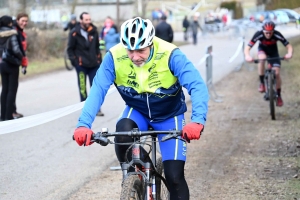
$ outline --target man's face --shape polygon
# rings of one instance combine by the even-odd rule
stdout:
[[[20,28],[23,29],[27,26],[28,22],[28,18],[26,17],[21,17],[18,21],[17,19],[17,23]]]
[[[91,18],[89,14],[83,14],[82,17],[84,19],[80,20],[81,25],[84,29],[88,29],[89,25],[90,27],[91,22]]]
[[[274,31],[268,31],[264,30],[263,32],[265,37],[268,39],[270,39],[272,36]]]
[[[144,47],[146,48],[135,50],[131,50],[127,49],[127,52],[128,56],[133,63],[138,67],[140,67],[144,65],[149,57],[150,53],[150,48],[152,47]]]

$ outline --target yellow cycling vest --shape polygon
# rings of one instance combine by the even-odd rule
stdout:
[[[171,54],[177,47],[174,45],[165,41],[155,37],[153,41],[154,49],[153,56],[150,61],[141,67],[134,66],[132,62],[128,57],[126,50],[121,43],[111,48],[110,51],[114,59],[114,63],[116,76],[115,83],[118,86],[122,86],[134,89],[138,93],[155,93],[159,88],[163,88],[167,89],[173,85],[177,82],[177,78],[173,75],[169,68],[169,59]]]

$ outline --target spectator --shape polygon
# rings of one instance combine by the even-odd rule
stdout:
[[[100,40],[103,40],[105,36],[109,30],[110,28],[114,28],[116,33],[118,33],[118,31],[117,27],[114,23],[114,22],[110,16],[108,16],[105,20],[104,25],[101,31],[99,36]]]
[[[77,23],[76,16],[75,14],[72,14],[71,17],[70,23],[69,21],[63,29],[65,31],[69,30],[70,31],[78,24],[80,23],[78,21]]]
[[[155,36],[156,36],[168,42],[172,43],[173,39],[173,30],[171,26],[171,25],[166,22],[167,17],[164,14],[161,18],[161,22],[156,26],[155,31]]]
[[[106,51],[109,51],[110,48],[114,46],[120,42],[120,34],[115,32],[117,31],[113,28],[110,28],[105,37],[104,38]]]
[[[28,14],[24,13],[19,13],[17,16],[16,21],[13,22],[13,24],[18,34],[17,36],[19,41],[21,45],[21,50],[24,56],[23,56],[21,64],[22,68],[22,73],[25,75],[27,72],[28,60],[26,56],[27,45],[27,41],[26,40],[27,36],[24,30],[26,27],[28,23]],[[14,107],[13,118],[15,119],[23,117],[23,114],[17,112],[16,104],[15,102]]]
[[[75,67],[77,74],[79,91],[80,95],[80,100],[85,101],[87,97],[86,84],[86,77],[89,77],[90,86],[92,85],[94,77],[101,63],[102,59],[99,47],[99,39],[97,29],[91,22],[91,17],[87,12],[83,12],[80,16],[80,24],[76,25],[70,32],[69,37],[67,51],[70,60],[72,64]],[[105,115],[100,110],[97,115],[101,116]]]
[[[24,56],[24,52],[22,50],[22,44],[18,39],[18,35],[17,31],[13,27],[13,22],[12,17],[4,15],[0,19],[0,54],[2,58],[0,65],[1,73],[2,86],[1,97],[1,118],[0,116],[1,121],[14,119],[13,113],[15,108],[15,104],[17,91],[18,87],[19,71],[19,67],[21,63]]]
[[[101,30],[99,35],[100,45],[100,49],[103,50],[104,50],[106,46],[105,43],[104,39],[106,35],[111,28],[115,29],[115,33],[119,33],[118,32],[117,26],[114,23],[114,22],[110,16],[106,16],[108,17],[105,19],[104,25]]]
[[[192,33],[193,40],[193,44],[196,45],[197,43],[198,28],[202,31],[201,27],[198,21],[198,16],[195,15],[193,18],[192,22],[191,22],[190,26]]]
[[[187,16],[185,16],[182,24],[183,28],[184,36],[184,40],[187,41],[188,37],[188,29],[190,24],[187,18]]]

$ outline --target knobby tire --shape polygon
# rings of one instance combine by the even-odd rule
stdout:
[[[269,89],[268,87],[269,91],[268,90],[269,94],[269,98],[270,110],[271,119],[274,120],[275,120],[275,101],[274,86],[274,80],[273,75],[274,74],[270,73],[268,75],[268,83]]]
[[[123,181],[121,193],[120,198],[120,200],[143,200],[143,186],[142,182],[138,176],[136,175],[130,175]]]
[[[157,196],[157,200],[170,200],[170,195],[168,190],[166,186],[162,180],[158,177],[156,177],[156,188]],[[157,159],[157,172],[162,176],[165,178],[162,159],[161,157]]]

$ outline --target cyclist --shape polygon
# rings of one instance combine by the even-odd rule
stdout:
[[[129,131],[137,127],[140,131],[147,130],[150,125],[154,130],[168,130],[172,129],[183,130],[183,137],[188,141],[190,140],[199,139],[205,125],[208,106],[208,101],[209,97],[207,88],[196,68],[176,46],[172,44],[155,37],[155,32],[153,24],[150,20],[137,17],[126,21],[121,25],[120,39],[120,43],[111,48],[106,54],[101,65],[96,75],[89,95],[86,101],[78,122],[77,127],[74,132],[74,137],[79,146],[83,145],[87,146],[91,144],[91,140],[92,130],[90,130],[96,114],[103,102],[106,94],[113,82],[126,104],[125,108],[117,122],[116,127],[116,131]],[[181,140],[175,139],[164,142],[160,142],[160,146],[167,183],[170,187],[171,200],[184,199],[189,200],[189,190],[184,175],[184,167],[186,159],[186,143]],[[182,90],[182,86],[186,88],[191,97],[192,105],[192,112],[191,123],[185,125],[184,114],[187,110],[184,94]],[[115,152],[120,163],[127,161],[125,155],[126,149],[130,146],[119,145],[115,145]],[[115,143],[129,143],[133,141],[131,137],[115,137]],[[162,135],[158,135],[158,140],[161,141]]]
[[[275,30],[275,23],[271,21],[265,21],[262,26],[262,30],[256,32],[249,43],[245,48],[244,52],[246,61],[251,62],[254,60],[250,55],[250,50],[255,44],[258,40],[260,42],[258,48],[258,59],[261,60],[268,58],[274,58],[279,57],[278,49],[277,45],[277,41],[280,41],[287,49],[287,54],[284,56],[286,60],[292,58],[293,50],[292,46],[279,31]],[[281,64],[280,59],[275,59],[269,61],[275,71],[276,75],[277,100],[276,105],[279,106],[283,106],[283,101],[281,95],[281,87],[280,66]],[[265,92],[264,77],[265,66],[265,62],[261,61],[258,65],[258,71],[260,82],[259,89],[258,89],[261,93]]]

